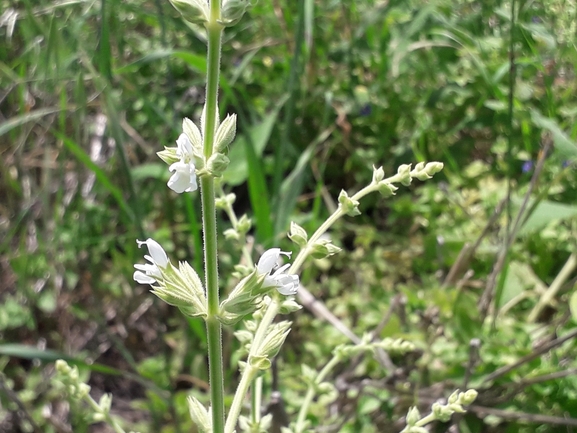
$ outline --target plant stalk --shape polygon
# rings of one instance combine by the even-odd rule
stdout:
[[[205,281],[207,297],[208,316],[206,320],[209,362],[210,391],[212,412],[212,433],[223,433],[225,420],[224,399],[224,385],[222,343],[222,329],[221,324],[216,317],[219,309],[219,291],[215,194],[214,177],[204,176],[200,179],[203,223],[205,272]],[[220,0],[210,1],[210,19],[206,26],[208,38],[207,80],[205,110],[203,130],[203,146],[204,154],[207,160],[212,156],[214,144],[215,129],[217,122],[217,106],[221,44],[223,27],[216,21],[220,19]]]

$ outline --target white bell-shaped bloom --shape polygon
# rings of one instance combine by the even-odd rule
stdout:
[[[176,154],[180,159],[180,160],[170,165],[169,171],[173,173],[168,182],[169,188],[178,193],[195,191],[198,187],[196,178],[195,167],[193,160],[193,151],[192,144],[186,134],[182,133],[177,140],[177,149]]]
[[[264,252],[257,264],[257,271],[261,274],[265,274],[264,287],[274,286],[282,295],[288,296],[296,294],[299,286],[299,276],[285,273],[290,266],[288,263],[275,270],[278,266],[278,261],[281,255],[284,255],[290,258],[291,253],[282,251],[278,248],[273,248]],[[274,270],[274,273],[270,273]]]
[[[145,255],[144,258],[151,263],[143,264],[135,264],[134,267],[138,270],[133,273],[134,280],[141,284],[153,284],[162,276],[160,268],[165,268],[169,262],[169,260],[163,248],[157,242],[150,238],[145,241],[136,240],[139,248],[144,244],[148,247],[149,253],[151,255]]]

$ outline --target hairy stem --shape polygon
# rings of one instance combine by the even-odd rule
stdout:
[[[206,321],[209,359],[209,370],[213,433],[223,433],[225,416],[224,405],[224,384],[222,350],[222,327],[216,316],[219,309],[219,294],[216,216],[214,178],[205,176],[200,179],[203,220],[205,271],[205,280],[207,295],[208,316]],[[220,1],[210,1],[210,20],[206,25],[208,37],[207,84],[206,91],[205,114],[203,129],[203,145],[204,155],[208,159],[213,153],[215,129],[217,122],[217,105],[221,44],[223,27],[216,21],[220,19]]]

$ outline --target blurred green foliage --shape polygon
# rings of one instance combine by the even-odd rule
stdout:
[[[239,115],[238,137],[231,147],[227,189],[237,193],[237,213],[249,212],[256,222],[256,246],[290,245],[284,236],[291,218],[311,232],[326,218],[341,189],[355,191],[370,181],[373,163],[391,173],[399,164],[425,160],[444,161],[443,176],[386,200],[371,196],[361,203],[362,216],[341,221],[330,235],[346,251],[329,262],[315,260],[303,272],[302,283],[357,335],[378,330],[377,337],[402,336],[416,343],[420,351],[404,359],[392,359],[397,368],[388,372],[376,361],[360,360],[351,367],[343,366],[334,380],[341,394],[328,417],[325,406],[315,406],[310,420],[344,432],[400,431],[406,408],[417,403],[423,410],[458,387],[476,387],[480,393],[476,409],[454,421],[463,432],[557,432],[577,425],[577,370],[574,337],[576,318],[569,301],[576,288],[575,268],[559,280],[576,249],[577,179],[576,3],[572,0],[408,1],[259,1],[238,25],[227,30],[223,49],[220,111]],[[0,0],[0,288],[0,430],[11,431],[90,431],[79,415],[70,414],[49,380],[55,356],[65,356],[83,368],[95,392],[113,392],[115,410],[133,430],[161,432],[192,431],[184,398],[190,393],[207,402],[206,342],[202,322],[181,317],[132,281],[132,265],[141,258],[134,239],[152,236],[175,258],[188,260],[201,271],[200,205],[194,194],[178,198],[166,188],[167,170],[154,154],[177,139],[182,117],[199,118],[204,96],[205,45],[202,30],[181,21],[169,2]],[[297,409],[305,388],[299,378],[302,363],[316,368],[345,337],[320,318],[302,311],[279,361],[280,386],[289,414]],[[223,290],[234,282],[229,272],[241,257],[235,246],[223,241]],[[232,391],[237,376],[234,340],[229,332],[225,340],[227,379]],[[549,303],[531,315],[557,280],[560,285]],[[491,275],[503,249],[502,272]],[[436,431],[448,431],[450,424],[436,426]],[[486,309],[479,302],[489,293]]]

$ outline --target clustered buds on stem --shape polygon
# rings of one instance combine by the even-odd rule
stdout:
[[[134,280],[142,284],[149,284],[153,288],[152,293],[171,305],[178,307],[183,314],[192,317],[207,317],[207,301],[202,283],[198,275],[188,263],[180,261],[178,269],[171,263],[162,247],[155,241],[149,238],[145,241],[137,241],[139,247],[147,245],[150,255],[144,255],[149,264],[135,264]]]
[[[194,24],[205,25],[210,21],[210,12],[209,5],[207,0],[170,0],[173,6],[180,12],[184,19]],[[216,21],[221,25],[227,27],[233,26],[239,22],[247,10],[252,6],[249,0],[222,0],[221,9],[221,17]]]
[[[466,411],[462,406],[467,406],[473,403],[478,395],[477,390],[470,389],[465,392],[454,391],[449,397],[446,404],[442,404],[437,402],[432,405],[432,411],[429,415],[422,417],[417,407],[410,408],[406,417],[406,426],[401,433],[427,433],[429,430],[423,427],[429,423],[437,420],[443,422],[448,422],[454,413],[465,413]]]
[[[274,288],[282,295],[287,296],[295,295],[298,289],[299,281],[298,276],[286,273],[290,265],[286,264],[279,267],[278,262],[281,255],[290,257],[290,253],[282,251],[278,248],[272,248],[264,252],[256,266],[247,276],[242,279],[224,301],[221,302],[219,319],[225,324],[233,324],[238,322],[254,312],[265,296],[271,296]]]
[[[169,188],[178,193],[195,191],[198,187],[196,176],[208,175],[219,178],[227,168],[230,161],[227,156],[222,153],[230,144],[235,137],[236,129],[236,115],[228,115],[222,123],[217,122],[216,127],[213,154],[207,159],[203,153],[204,119],[205,115],[203,111],[200,128],[191,120],[186,117],[183,121],[183,131],[177,140],[177,147],[168,147],[157,153],[160,158],[169,165],[169,170],[172,174],[168,182]]]

